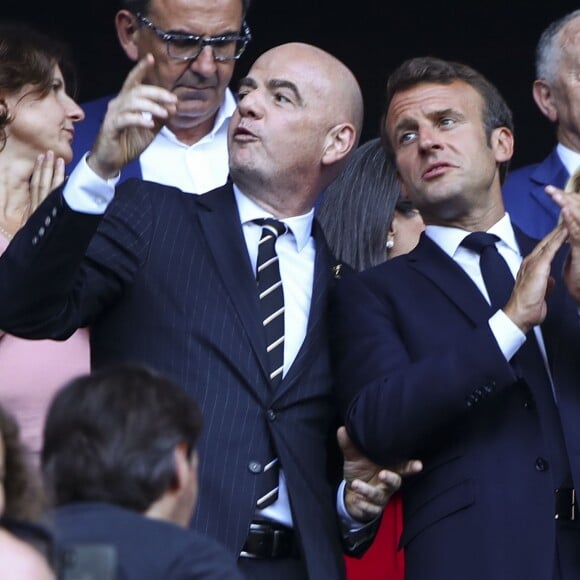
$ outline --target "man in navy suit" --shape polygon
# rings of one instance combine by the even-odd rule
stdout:
[[[334,492],[328,476],[341,468],[328,452],[335,438],[335,409],[327,340],[327,292],[334,279],[335,265],[312,211],[317,196],[339,172],[358,137],[363,117],[361,92],[352,73],[334,57],[314,47],[295,43],[274,48],[259,58],[241,84],[239,105],[230,125],[229,140],[231,182],[203,196],[192,196],[174,188],[137,180],[127,180],[115,192],[110,178],[147,146],[163,122],[175,114],[176,96],[160,87],[141,83],[154,62],[150,54],[131,72],[119,97],[113,101],[90,156],[77,167],[64,187],[49,196],[0,260],[0,327],[17,335],[64,337],[80,326],[90,325],[93,366],[129,361],[146,364],[172,378],[201,404],[206,426],[199,445],[201,459],[201,496],[191,527],[216,538],[240,558],[240,566],[250,578],[340,578],[344,575]],[[276,246],[284,298],[283,368],[281,381],[273,382],[255,273],[262,229],[254,220],[277,218],[286,224]],[[367,532],[351,519],[367,521],[377,515],[400,480],[399,475],[379,470],[347,446],[345,480],[360,479],[347,486],[340,512],[353,549]],[[264,497],[276,499],[271,505],[262,506]]]
[[[185,580],[242,580],[234,558],[215,541],[187,528],[198,496],[198,460],[197,443],[202,423],[199,405],[176,384],[164,377],[141,367],[125,365],[100,371],[73,380],[58,393],[50,407],[45,426],[42,458],[43,470],[55,507],[50,519],[64,566],[75,566],[78,577],[94,577],[89,570],[78,570],[82,555],[103,546],[113,551],[111,576],[128,580]]]
[[[565,210],[565,222],[537,244],[512,225],[503,208],[500,177],[513,152],[512,114],[494,86],[470,67],[433,58],[416,58],[402,64],[389,79],[383,129],[385,142],[395,159],[404,193],[420,211],[427,227],[416,249],[353,278],[345,276],[338,288],[333,314],[339,395],[353,441],[376,462],[388,464],[403,457],[418,457],[425,469],[403,487],[404,525],[401,543],[406,555],[407,580],[492,580],[578,578],[580,574],[580,534],[573,486],[580,484],[580,332],[578,319],[580,247],[579,208]],[[572,249],[564,283],[562,246],[568,235]],[[550,191],[559,205],[569,204],[557,189]],[[488,243],[485,249],[472,246],[479,240]],[[498,290],[505,292],[503,300],[495,298]]]
[[[129,59],[135,63],[149,53],[155,56],[154,66],[148,71],[145,82],[163,87],[175,94],[178,100],[177,111],[137,159],[123,168],[121,178],[138,177],[176,187],[188,192],[203,193],[226,183],[228,173],[227,128],[235,107],[235,99],[228,87],[237,61],[251,38],[245,19],[251,0],[121,0],[121,9],[115,14],[115,25],[120,45]],[[86,119],[77,126],[73,145],[75,163],[91,149],[113,95],[83,104]]]
[[[546,235],[558,222],[559,207],[544,190],[548,184],[563,189],[569,177],[580,167],[580,90],[578,86],[578,64],[580,60],[580,8],[549,25],[540,38],[536,53],[536,79],[533,85],[533,97],[542,114],[555,126],[558,144],[543,162],[523,167],[510,173],[503,188],[504,203],[512,221],[530,236],[539,239]]]

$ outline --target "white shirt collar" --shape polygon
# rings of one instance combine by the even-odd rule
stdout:
[[[224,96],[224,100],[219,108],[211,131],[196,143],[193,146],[205,141],[212,140],[221,129],[228,124],[237,106],[236,101],[229,87],[225,92]],[[171,130],[164,126],[160,132],[161,135],[173,143],[187,149],[187,148],[192,147],[180,141]]]
[[[447,254],[451,257],[453,257],[465,237],[471,233],[460,228],[432,225],[427,225],[425,231],[426,235],[431,239]],[[520,252],[509,216],[506,212],[501,219],[488,230],[488,233],[494,234],[500,238],[500,243],[508,248],[519,256]]]
[[[572,175],[580,166],[580,153],[574,151],[566,147],[560,143],[558,143],[557,148],[557,153],[560,159],[570,175]]]
[[[306,214],[282,219],[281,221],[289,227],[296,243],[296,248],[299,253],[311,239],[314,214],[314,209],[312,209]],[[234,183],[233,189],[236,202],[242,225],[251,224],[253,220],[261,218],[270,218],[279,219],[269,213],[244,194]]]

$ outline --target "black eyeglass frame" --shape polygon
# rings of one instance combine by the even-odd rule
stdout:
[[[236,42],[236,54],[231,57],[225,57],[217,55],[212,49],[213,59],[218,62],[224,62],[238,60],[244,52],[247,45],[252,39],[251,31],[245,20],[242,23],[242,35],[238,34],[226,34],[217,36],[205,37],[198,35],[183,33],[170,33],[163,30],[154,25],[151,21],[139,12],[134,14],[138,21],[155,33],[166,45],[168,55],[171,59],[183,61],[192,61],[198,58],[205,46],[213,47],[220,44],[231,42]],[[200,43],[198,54],[187,56],[176,56],[171,53],[171,47],[174,42],[196,43]]]

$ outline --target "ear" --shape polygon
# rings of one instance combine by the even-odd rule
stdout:
[[[556,123],[558,120],[558,113],[553,101],[552,90],[548,84],[543,80],[535,80],[533,84],[533,98],[543,115],[547,117],[552,123]]]
[[[119,41],[123,49],[130,60],[135,61],[139,61],[139,54],[138,43],[140,32],[140,28],[135,16],[129,11],[124,9],[117,12],[115,18],[115,24]]]
[[[514,147],[514,139],[513,134],[507,127],[500,127],[493,130],[491,137],[491,146],[495,154],[496,163],[502,163],[510,160],[513,155]]]
[[[187,445],[183,442],[178,444],[174,450],[174,460],[175,470],[171,488],[173,492],[178,493],[187,486],[190,475],[190,464],[187,455]]]
[[[353,125],[346,123],[335,126],[328,132],[325,139],[323,153],[321,161],[323,165],[332,165],[338,162],[347,156],[350,151],[354,148],[357,138],[356,130]]]

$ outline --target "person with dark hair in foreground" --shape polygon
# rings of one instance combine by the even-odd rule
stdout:
[[[401,545],[405,550],[406,580],[452,580],[577,579],[580,575],[580,528],[574,490],[580,483],[580,328],[578,317],[580,298],[580,208],[573,208],[560,190],[550,190],[555,202],[564,207],[564,222],[538,243],[512,225],[502,203],[501,176],[513,153],[512,114],[496,88],[478,72],[462,64],[426,57],[406,61],[389,77],[383,134],[396,163],[404,193],[420,212],[427,226],[415,250],[339,283],[333,317],[339,398],[352,441],[375,462],[387,464],[412,456],[422,460],[425,469],[402,487],[404,522]]]
[[[58,393],[50,407],[45,428],[42,467],[55,507],[52,520],[56,542],[64,552],[85,544],[109,545],[115,548],[117,564],[116,577],[130,580],[241,579],[233,558],[216,542],[187,528],[198,494],[198,458],[197,445],[202,423],[199,407],[183,390],[166,378],[143,368],[127,366],[107,369],[73,380]]]

